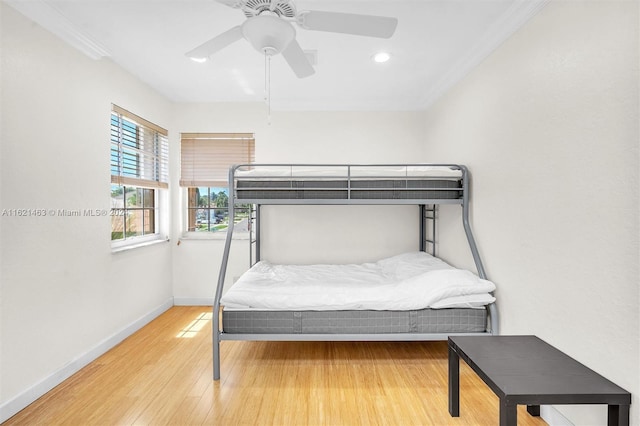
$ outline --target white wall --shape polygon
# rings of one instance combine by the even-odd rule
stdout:
[[[256,161],[282,163],[399,163],[416,161],[423,153],[422,112],[272,112],[270,125],[266,108],[261,104],[177,104],[174,110],[175,132],[254,132],[256,137]],[[270,207],[263,210],[263,258],[276,262],[300,263],[321,262],[357,262],[371,260],[405,251],[418,249],[418,213],[415,207],[362,208],[356,211],[360,220],[344,220],[344,209],[335,206],[315,207]],[[179,245],[173,244],[174,263],[173,280],[176,303],[206,302],[212,300],[224,244],[222,240],[191,240],[182,237]],[[248,267],[248,244],[245,239],[233,243],[227,280],[227,286]],[[181,216],[184,204],[178,194],[173,205],[175,217]],[[175,221],[173,230],[176,241],[182,234],[183,220]],[[172,140],[173,158],[179,154],[179,139]],[[179,170],[175,169],[173,185],[177,185]],[[304,209],[305,215],[297,214]]]
[[[7,214],[0,216],[2,273],[1,282],[1,312],[0,421],[81,365],[131,331],[132,325],[138,325],[171,305],[171,251],[168,243],[115,254],[110,251],[110,217],[63,217],[51,214],[49,210],[110,209],[109,131],[111,102],[115,103],[165,127],[170,127],[171,104],[108,60],[93,61],[0,2],[2,55],[1,96],[1,176],[0,209],[46,209],[47,217],[17,217]]]
[[[416,206],[363,206],[359,207],[311,206],[292,207],[267,207],[264,211],[263,253],[265,258],[275,262],[300,263],[346,263],[371,261],[403,252],[418,249],[418,211]],[[420,112],[283,112],[274,116],[272,124],[265,134],[264,144],[258,152],[259,161],[270,162],[350,163],[413,163],[423,153]]]
[[[632,424],[640,424],[639,228],[638,224],[639,166],[639,66],[638,2],[600,1],[553,1],[425,114],[427,161],[450,161],[468,164],[472,175],[472,224],[489,277],[496,282],[502,334],[536,334],[633,393]],[[462,266],[473,266],[457,217],[441,222],[440,253],[449,260]],[[559,410],[576,425],[606,424],[606,407],[567,406]]]
[[[0,208],[108,208],[108,133],[110,104],[114,102],[170,130],[172,188],[178,188],[179,132],[255,132],[259,162],[360,163],[385,162],[459,162],[469,165],[473,176],[472,222],[488,274],[496,283],[504,333],[535,333],[631,391],[639,395],[638,194],[638,2],[555,2],[549,6],[426,113],[402,112],[387,113],[274,112],[270,126],[262,104],[172,104],[110,62],[89,60],[2,4],[2,102]],[[1,252],[0,417],[51,382],[51,377],[90,353],[165,306],[173,295],[179,304],[211,301],[223,246],[222,240],[183,240],[181,191],[171,190],[171,243],[113,255],[109,249],[109,222],[104,218],[0,218]],[[306,220],[279,208],[266,211],[265,257],[299,263],[317,261],[362,261],[410,248],[414,228],[413,209],[372,212],[352,228],[332,220],[336,208],[307,210]],[[441,209],[440,254],[459,266],[473,267],[455,207]],[[561,411],[579,426],[604,422],[604,408],[562,407]],[[228,278],[233,279],[247,267],[247,241],[235,242]],[[640,422],[635,395],[631,423]],[[394,232],[382,233],[391,220]],[[317,235],[317,222],[323,222],[322,233]]]

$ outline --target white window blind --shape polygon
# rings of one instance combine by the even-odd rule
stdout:
[[[120,107],[113,105],[111,116],[111,183],[121,185],[128,185],[151,188],[168,188],[168,131]]]
[[[180,185],[184,187],[224,187],[228,185],[229,168],[233,165],[254,163],[255,159],[255,141],[253,133],[182,133],[181,138],[181,174]]]

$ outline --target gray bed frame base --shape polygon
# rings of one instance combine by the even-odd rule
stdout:
[[[242,164],[231,167],[229,171],[229,226],[226,237],[222,263],[220,268],[214,301],[213,312],[213,380],[220,380],[220,342],[224,340],[263,341],[434,341],[447,340],[449,336],[477,335],[499,335],[498,311],[494,302],[487,306],[488,320],[486,331],[481,333],[393,333],[371,334],[277,334],[225,333],[221,328],[220,320],[221,310],[220,300],[222,296],[232,240],[234,224],[234,212],[236,204],[255,204],[256,208],[254,218],[256,225],[256,236],[250,243],[255,244],[256,262],[260,260],[260,205],[356,205],[417,205],[420,209],[420,224],[419,247],[422,252],[430,245],[432,254],[435,255],[435,229],[436,207],[440,204],[458,204],[462,206],[462,218],[463,226],[479,277],[488,280],[469,222],[469,172],[465,165],[445,164],[407,164],[401,166],[440,166],[460,169],[462,173],[462,197],[455,199],[334,199],[264,199],[258,198],[236,199],[236,171],[243,167],[290,167],[294,166],[311,167],[328,167],[343,166],[347,168],[365,166],[398,166],[396,165],[346,165],[324,164]],[[425,220],[432,220],[431,240],[427,236],[428,230]],[[249,262],[254,263],[253,254]]]
[[[239,333],[235,334],[231,333],[221,333],[220,340],[266,341],[438,341],[447,340],[447,336],[476,336],[483,333],[387,333],[365,334],[327,334],[323,333],[315,334],[261,334]]]

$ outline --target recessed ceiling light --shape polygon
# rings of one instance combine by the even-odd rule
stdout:
[[[205,57],[200,58],[194,57],[190,57],[191,60],[198,63],[203,63],[207,61],[207,58]]]
[[[379,52],[374,55],[373,54],[373,58],[374,62],[378,63],[382,63],[386,62],[390,59],[391,55],[389,53],[385,52]]]

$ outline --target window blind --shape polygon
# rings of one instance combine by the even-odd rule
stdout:
[[[232,165],[253,163],[255,159],[255,143],[254,134],[250,133],[182,133],[181,138],[181,174],[180,185],[184,187],[227,187],[229,170]]]
[[[168,188],[168,131],[120,107],[113,105],[111,116],[111,182],[120,185],[128,185],[151,188]]]

